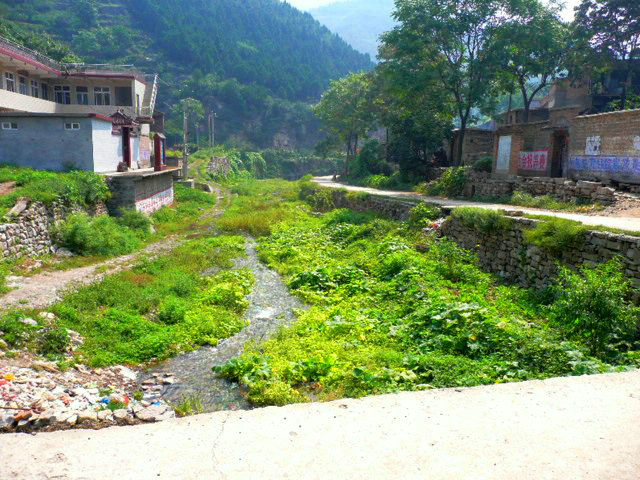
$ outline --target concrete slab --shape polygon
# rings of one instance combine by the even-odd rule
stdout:
[[[426,392],[407,393],[320,404],[307,404],[242,412],[225,412],[136,427],[120,427],[95,432],[79,430],[35,435],[6,435],[0,437],[0,479],[144,480],[149,479],[283,479],[522,480],[638,480],[640,476],[640,371],[627,373]]]

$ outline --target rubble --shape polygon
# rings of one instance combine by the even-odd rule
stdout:
[[[173,409],[158,398],[154,391],[146,395],[138,391],[137,373],[125,366],[118,366],[93,370],[81,365],[62,372],[56,364],[22,356],[19,360],[6,360],[0,368],[0,432],[24,432],[60,430],[74,428],[89,428],[94,429],[117,425],[126,425],[159,421],[175,417]]]

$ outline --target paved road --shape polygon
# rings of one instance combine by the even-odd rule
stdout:
[[[135,427],[117,427],[99,431],[74,431],[32,435],[0,435],[0,478],[19,480],[46,479],[69,480],[147,480],[151,479],[342,480],[638,480],[640,476],[640,371],[626,373],[425,392],[407,393],[320,404],[307,404],[240,412],[223,412]]]
[[[504,204],[497,204],[483,203],[468,201],[447,199],[436,197],[431,197],[413,192],[405,192],[381,190],[371,188],[352,186],[334,182],[331,176],[324,177],[315,177],[313,181],[325,187],[346,189],[352,191],[364,192],[376,195],[399,198],[424,201],[443,206],[471,206],[484,208],[494,210],[515,210],[530,214],[545,215],[568,219],[582,222],[586,225],[597,225],[633,231],[640,231],[640,218],[636,217],[587,215],[521,207]]]

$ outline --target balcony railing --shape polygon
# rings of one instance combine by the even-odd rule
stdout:
[[[27,58],[35,62],[37,62],[56,71],[64,71],[64,66],[58,62],[42,54],[22,46],[4,37],[0,37],[0,48],[8,51],[16,55],[16,57],[20,57]]]

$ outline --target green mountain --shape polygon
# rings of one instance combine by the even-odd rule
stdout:
[[[307,104],[317,100],[330,81],[352,72],[372,68],[369,56],[357,52],[344,41],[310,16],[278,0],[0,0],[0,32],[60,58],[72,52],[87,63],[108,63],[133,64],[143,70],[161,73],[162,84],[159,108],[167,110],[182,98],[193,97],[203,102],[206,109],[218,112],[218,138],[244,141],[261,146],[273,145],[274,139],[297,146],[314,142],[313,134],[317,127]],[[176,115],[169,123],[169,132],[176,141],[179,124]]]
[[[394,25],[392,14],[394,10],[394,0],[341,0],[337,2],[310,10],[311,15],[321,23],[350,43],[357,50],[369,54],[372,58],[376,58],[378,49],[379,39],[381,34],[392,29]]]

